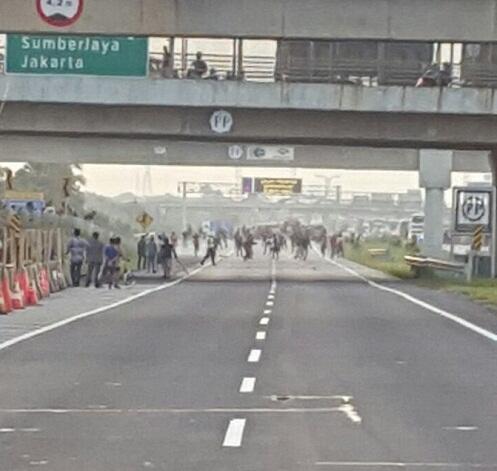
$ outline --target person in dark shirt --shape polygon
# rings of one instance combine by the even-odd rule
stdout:
[[[193,245],[194,251],[194,256],[197,257],[198,257],[199,249],[199,237],[200,237],[198,233],[194,233],[192,236]]]
[[[164,279],[170,278],[172,268],[173,258],[179,260],[174,246],[170,242],[168,237],[164,235],[161,239],[162,243],[159,252],[158,259],[163,268],[163,274]]]
[[[81,238],[81,233],[80,229],[76,228],[73,233],[75,235],[69,240],[67,247],[66,254],[70,254],[70,271],[72,284],[74,287],[78,287],[80,283],[81,271],[82,266],[84,261],[86,252],[88,245],[87,241]]]
[[[203,60],[201,52],[197,52],[196,55],[196,60],[192,62],[191,69],[191,74],[190,74],[192,78],[203,78],[206,73],[208,72],[208,68],[207,63]]]
[[[146,268],[146,251],[147,253],[146,244],[146,235],[142,235],[139,240],[137,246],[137,253],[138,257],[137,270],[141,270]]]
[[[120,252],[118,246],[116,238],[111,238],[109,242],[105,247],[104,252],[104,266],[103,277],[108,284],[109,289],[116,285],[116,275],[118,268],[120,256]]]
[[[92,239],[88,243],[86,255],[87,265],[88,263],[86,282],[86,287],[89,287],[93,280],[95,288],[100,288],[100,283],[99,276],[103,261],[103,257],[104,245],[99,239],[99,233],[95,231],[92,235]]]

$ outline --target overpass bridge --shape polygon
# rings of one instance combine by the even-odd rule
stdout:
[[[155,81],[120,78],[1,76],[0,93],[4,103],[0,123],[0,133],[4,135],[33,135],[75,137],[91,137],[193,140],[212,142],[267,142],[283,144],[308,144],[389,147],[487,150],[497,147],[497,136],[494,131],[497,121],[497,99],[493,89],[450,88],[371,87],[331,84],[271,83],[251,83],[234,81],[174,80]],[[216,133],[209,125],[212,112],[221,109],[229,110],[234,124],[228,133]]]
[[[103,163],[106,156],[122,161],[127,156],[134,163],[139,155],[145,157],[140,163],[152,163],[204,165],[245,165],[248,161],[244,149],[250,145],[299,146],[293,160],[263,162],[268,166],[397,169],[420,169],[420,185],[426,188],[426,251],[435,256],[442,248],[443,191],[450,187],[451,172],[460,168],[482,171],[489,170],[489,151],[497,147],[497,100],[492,89],[460,89],[397,87],[361,87],[334,84],[252,83],[233,81],[182,80],[147,80],[82,77],[42,77],[0,76],[0,94],[3,98],[0,119],[0,159],[8,161],[36,155],[41,160],[64,160],[69,156],[78,162],[91,155]],[[212,126],[213,115],[222,109],[233,123],[226,132],[220,132]],[[233,145],[243,149],[241,158],[233,159],[229,151]],[[360,147],[355,155],[353,148]]]

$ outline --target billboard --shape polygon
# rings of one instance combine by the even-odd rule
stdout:
[[[257,193],[261,193],[269,195],[285,195],[300,194],[302,191],[302,179],[294,178],[254,178],[254,191]]]

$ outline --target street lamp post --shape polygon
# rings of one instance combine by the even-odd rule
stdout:
[[[315,174],[314,177],[323,179],[325,184],[325,198],[328,199],[330,194],[331,185],[332,181],[340,178],[340,176],[338,175],[328,176],[330,175]]]

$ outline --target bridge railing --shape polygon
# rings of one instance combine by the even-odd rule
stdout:
[[[397,56],[392,60],[380,55],[353,57],[341,52],[342,55],[316,55],[311,47],[309,56],[299,56],[295,54],[283,44],[273,41],[274,45],[264,54],[248,54],[243,47],[227,49],[220,46],[220,52],[205,52],[202,58],[207,64],[208,71],[201,77],[195,78],[218,80],[240,80],[258,82],[333,83],[346,83],[362,86],[396,85],[413,87],[428,65],[436,66],[449,65],[452,82],[451,86],[468,86],[484,88],[497,88],[497,44],[429,43],[430,48],[433,52],[433,60],[422,61],[414,56]],[[154,51],[149,54],[149,78],[154,79],[175,79],[192,78],[191,69],[197,55],[186,51],[178,52],[182,48],[175,48],[176,52],[165,60],[163,53]],[[0,34],[0,74],[4,74],[6,67],[5,37]],[[386,43],[377,42],[378,50]],[[240,44],[244,44],[246,40],[239,39]]]
[[[201,78],[205,79],[220,80],[242,80],[262,82],[270,82],[274,81],[275,73],[275,66],[276,62],[275,57],[259,55],[245,55],[239,60],[236,55],[216,53],[204,53],[202,59],[206,63],[208,70]],[[186,54],[182,54],[178,53],[174,54],[174,60],[170,58],[165,59],[163,53],[151,52],[149,60],[150,77],[155,79],[164,78],[190,78],[192,69],[192,65],[196,58],[196,54],[192,53]]]

